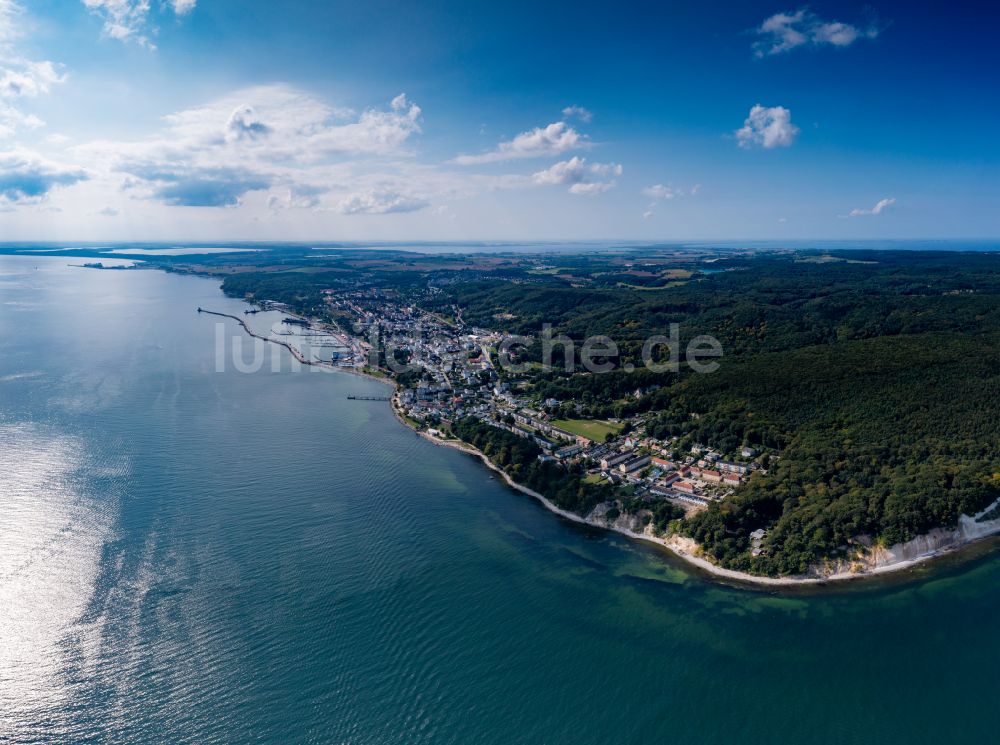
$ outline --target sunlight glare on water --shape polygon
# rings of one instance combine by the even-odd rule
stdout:
[[[0,424],[0,482],[3,486],[3,503],[0,515],[0,737],[17,722],[61,719],[70,693],[66,679],[67,645],[79,647],[76,651],[84,653],[95,629],[75,626],[92,593],[101,558],[101,549],[111,527],[114,506],[106,501],[97,501],[79,492],[76,473],[87,455],[81,443],[70,437],[46,431],[43,427],[27,424],[12,425]]]

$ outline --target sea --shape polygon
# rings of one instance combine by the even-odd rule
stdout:
[[[499,481],[476,458],[426,441],[398,423],[385,401],[347,398],[386,395],[383,384],[345,372],[296,367],[283,349],[258,354],[233,321],[197,313],[197,307],[241,315],[245,304],[222,295],[217,280],[152,271],[82,269],[71,257],[0,256],[0,742],[9,743],[692,743],[979,743],[995,741],[1000,678],[1000,553],[995,542],[892,576],[827,588],[776,592],[729,585],[701,575],[659,547],[565,521]]]

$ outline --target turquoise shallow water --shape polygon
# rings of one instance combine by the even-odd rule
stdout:
[[[779,595],[729,588],[705,581],[657,549],[564,522],[494,480],[474,458],[426,442],[396,423],[385,403],[347,401],[346,394],[381,392],[379,384],[348,375],[291,371],[287,353],[255,373],[216,370],[217,321],[193,312],[197,306],[239,312],[212,281],[148,271],[110,272],[68,267],[66,259],[0,257],[0,742],[245,742],[446,743],[771,742],[828,743],[992,741],[1000,675],[997,671],[1000,558],[991,547],[908,577],[827,592]],[[230,353],[236,326],[222,325],[223,348]]]

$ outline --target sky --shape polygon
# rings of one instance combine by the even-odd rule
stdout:
[[[161,241],[226,240],[333,241],[636,239],[644,240],[922,238],[1000,238],[1000,47],[994,37],[1000,14],[983,3],[717,2],[454,2],[197,0],[0,0],[0,240]]]

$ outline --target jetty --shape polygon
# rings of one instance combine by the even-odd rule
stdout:
[[[316,355],[311,359],[307,358],[298,348],[289,342],[276,338],[272,335],[265,335],[253,330],[244,319],[232,314],[219,312],[206,309],[199,306],[196,312],[226,318],[236,321],[249,336],[273,344],[284,347],[299,363],[329,370],[342,370],[368,377],[373,377],[358,369],[352,358],[353,350],[344,334],[345,343],[339,343],[334,341],[313,344],[308,346],[315,348],[323,347],[333,349],[330,359],[322,359]],[[366,396],[349,396],[348,398],[359,400],[369,400],[390,401],[390,397]],[[298,336],[298,334],[278,331],[273,333],[285,336]],[[380,379],[380,382],[389,382]],[[333,337],[337,339],[342,337]]]
[[[235,321],[243,328],[246,333],[252,337],[284,347],[302,364],[313,365],[318,363],[309,360],[303,356],[299,350],[289,343],[260,334],[252,330],[242,318],[234,315],[209,310],[198,307],[197,312],[231,319]]]
[[[387,396],[377,396],[355,395],[348,395],[346,399],[351,400],[374,401],[389,401],[392,399]]]

